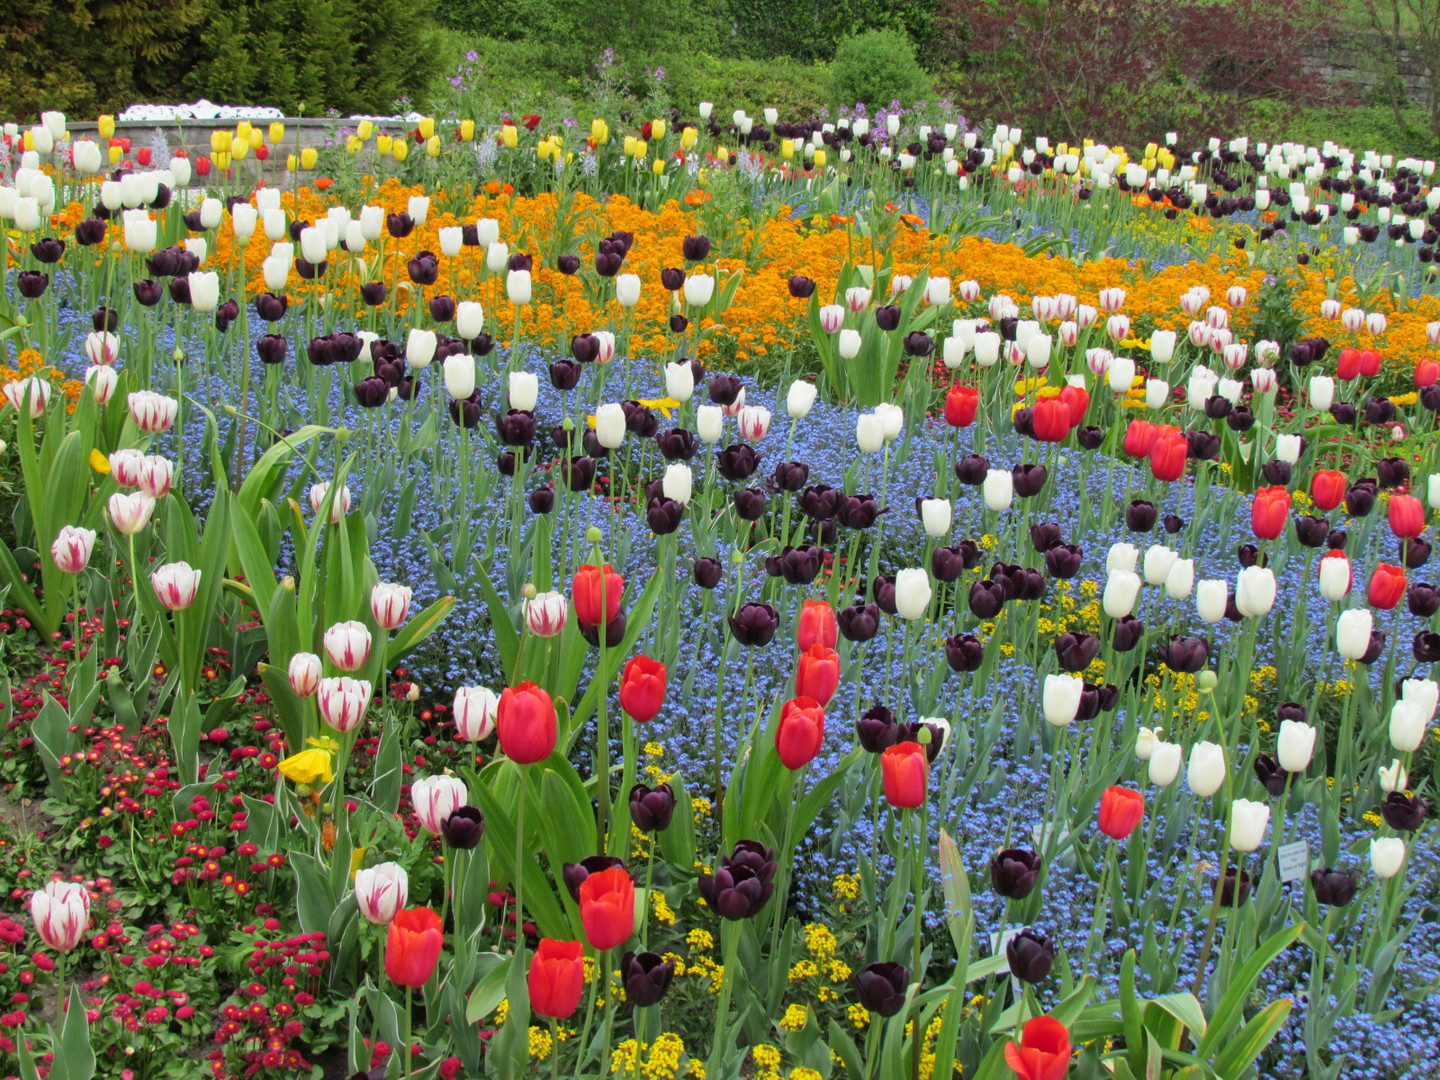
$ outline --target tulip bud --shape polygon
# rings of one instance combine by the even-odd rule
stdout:
[[[322,661],[318,655],[306,652],[293,655],[288,666],[288,678],[291,687],[298,697],[305,698],[313,695],[317,692],[322,676]]]
[[[1406,854],[1406,846],[1404,841],[1397,837],[1372,838],[1370,849],[1371,864],[1377,876],[1383,879],[1390,879],[1399,874],[1404,865]]]
[[[475,360],[469,353],[459,353],[445,357],[443,364],[444,381],[447,393],[453,401],[463,401],[469,398],[476,388],[477,372]],[[411,330],[412,335],[418,332]]]
[[[1337,620],[1336,631],[1336,649],[1345,659],[1358,660],[1365,656],[1370,646],[1371,636],[1373,628],[1373,618],[1369,609],[1357,608],[1343,611]]]
[[[912,621],[924,618],[928,610],[933,594],[928,572],[923,569],[912,568],[899,571],[895,580],[895,599],[897,614],[902,618]]]
[[[1270,809],[1268,804],[1241,798],[1232,802],[1229,836],[1230,844],[1235,850],[1243,852],[1254,852],[1263,842],[1269,825]]]
[[[1229,599],[1228,583],[1223,580],[1209,579],[1200,582],[1196,590],[1196,607],[1200,618],[1207,623],[1215,623],[1224,618]]]
[[[1301,773],[1307,769],[1312,759],[1317,733],[1315,728],[1301,721],[1286,719],[1281,721],[1277,745],[1277,755],[1280,766],[1290,773]]]
[[[620,403],[607,403],[597,407],[595,432],[597,439],[604,448],[612,450],[619,447],[623,442],[626,429],[626,416]]]

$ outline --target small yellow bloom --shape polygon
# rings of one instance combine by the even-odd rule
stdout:
[[[253,126],[250,121],[246,120],[238,121],[235,131],[236,137],[244,140],[249,141]]]
[[[300,153],[300,164],[301,168],[307,171],[315,169],[318,159],[318,151],[312,147],[304,147]]]
[[[657,118],[651,122],[651,137],[655,139],[663,139],[666,132],[666,124],[665,120]]]
[[[337,748],[332,739],[309,739],[310,748],[299,752],[280,762],[278,767],[282,774],[292,781],[302,784],[314,784],[317,779],[324,783],[331,783],[334,778],[332,758]]]
[[[251,148],[248,138],[243,138],[237,135],[232,140],[229,150],[231,157],[237,161],[244,160],[248,155]]]
[[[426,140],[425,146],[427,157],[436,158],[440,155],[441,149],[441,138],[437,135],[431,135]]]
[[[427,140],[434,135],[435,122],[433,117],[424,117],[418,123],[417,128],[422,138]]]
[[[374,132],[373,122],[367,119],[359,121],[356,130],[356,136],[363,142],[368,141]]]
[[[383,156],[388,156],[391,152],[392,144],[394,140],[388,135],[382,134],[376,136],[376,149],[379,154]]]
[[[397,138],[392,142],[392,155],[397,162],[402,162],[408,157],[408,140]]]
[[[258,128],[253,128],[245,138],[251,149],[257,149],[264,144],[264,133]]]
[[[352,883],[358,870],[363,867],[365,856],[368,849],[365,847],[360,847],[352,850],[350,870],[350,878]]]
[[[695,127],[686,125],[682,130],[680,134],[680,143],[683,149],[688,150],[692,148],[696,143],[698,139],[698,132]]]
[[[826,165],[828,159],[826,151],[823,149],[817,148],[814,153],[813,158],[813,163],[816,168],[823,169]]]
[[[102,138],[108,139],[113,137],[116,129],[115,124],[115,118],[113,114],[104,114],[98,117],[97,125],[98,133]]]
[[[469,141],[473,140],[475,132],[475,122],[471,119],[463,119],[459,125],[459,132],[460,136],[463,141]]]
[[[283,123],[277,120],[272,122],[269,126],[268,133],[269,141],[273,144],[277,144],[283,141],[285,132],[285,127]]]
[[[653,175],[657,176],[662,176],[665,171],[665,162],[663,158],[658,157],[653,160],[651,168]]]
[[[518,130],[513,124],[505,124],[501,130],[501,137],[503,145],[508,148],[515,148],[518,144]]]
[[[111,471],[108,457],[97,448],[92,448],[90,455],[90,463],[93,470],[102,475],[108,475]]]

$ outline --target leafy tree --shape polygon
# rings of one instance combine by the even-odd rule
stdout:
[[[1029,129],[1077,142],[1088,135],[1118,141],[1150,137],[1158,131],[1178,130],[1190,138],[1233,131],[1258,100],[1275,99],[1297,104],[1318,100],[1325,88],[1299,63],[1302,50],[1324,32],[1325,20],[1318,0],[1129,0],[1118,4],[1112,0],[942,0],[940,20],[945,59],[955,64],[947,84],[957,102],[1002,120],[1019,120]]]

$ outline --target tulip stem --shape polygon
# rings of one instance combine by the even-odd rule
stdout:
[[[739,942],[739,926],[726,919],[721,926],[723,958],[722,980],[717,1003],[715,1035],[706,1071],[708,1075],[719,1075],[724,1056],[728,1034],[729,1011],[733,989]]]
[[[527,797],[526,782],[526,766],[516,765],[519,781],[518,802],[516,816],[516,832],[514,874],[515,904],[515,962],[523,966],[525,950],[524,921],[522,901],[523,892],[524,828]]]
[[[551,1080],[559,1080],[559,1063],[561,1043],[558,1032],[557,1020],[551,1016],[549,1022],[551,1037],[551,1050],[550,1054],[551,1066]]]
[[[795,794],[796,782],[799,775],[797,771],[789,774],[787,789],[787,807],[780,862],[779,878],[775,892],[775,909],[772,927],[770,954],[772,958],[778,955],[779,945],[784,923],[789,889],[789,870],[793,859],[795,820],[796,815]]]
[[[923,987],[922,955],[923,935],[923,904],[922,887],[926,845],[928,841],[928,806],[923,804],[921,809],[908,811],[913,823],[919,827],[913,848],[915,863],[914,882],[912,887],[914,922],[912,941],[912,959],[911,976],[915,984],[917,1001]],[[922,1010],[917,1006],[912,1031],[911,1080],[921,1080],[921,1053],[924,1036],[922,1021]]]
[[[412,1057],[411,1053],[412,1041],[412,1027],[413,1023],[412,1008],[413,987],[406,986],[404,1042],[402,1049],[403,1057],[401,1065],[401,1078],[407,1078],[412,1075]]]
[[[606,592],[606,575],[601,555],[600,589],[600,623],[597,627],[599,662],[597,677],[600,683],[597,707],[598,715],[596,738],[596,777],[598,789],[599,809],[597,820],[595,851],[604,853],[611,810],[610,772],[610,732],[608,710],[610,674],[608,670],[608,610]]]

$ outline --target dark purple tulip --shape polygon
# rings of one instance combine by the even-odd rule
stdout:
[[[1417,569],[1427,564],[1433,549],[1431,543],[1422,538],[1417,537],[1406,541],[1402,541],[1400,545],[1405,567],[1409,569]]]
[[[676,268],[666,268],[661,270],[661,286],[668,292],[676,292],[684,286],[685,275],[683,270]]]
[[[744,481],[752,475],[758,466],[760,455],[748,444],[733,444],[716,455],[716,466],[722,477],[733,482]]]
[[[457,308],[455,300],[447,295],[432,297],[429,303],[429,310],[432,320],[439,323],[451,322],[455,317]]]
[[[1221,442],[1217,434],[1207,431],[1198,430],[1186,433],[1185,437],[1187,442],[1188,450],[1188,457],[1195,460],[1213,460],[1219,456]]]
[[[1203,668],[1208,660],[1209,646],[1207,639],[1181,636],[1175,636],[1163,651],[1162,660],[1171,670],[1181,673],[1194,674]]]
[[[709,255],[711,248],[711,241],[703,235],[696,236],[686,236],[682,242],[682,251],[685,259],[691,262],[701,262]]]
[[[1085,670],[1099,654],[1101,643],[1099,638],[1090,634],[1067,632],[1056,637],[1054,647],[1061,669],[1066,672],[1075,673]]]
[[[777,464],[772,474],[772,480],[777,488],[782,491],[797,492],[804,487],[809,475],[809,468],[808,464],[792,461]]]
[[[732,497],[737,515],[743,521],[756,521],[766,512],[767,502],[764,491],[757,489],[737,489]]]
[[[386,283],[382,281],[375,281],[363,284],[360,289],[362,300],[368,307],[379,307],[385,303],[387,292]]]
[[[1419,795],[1408,795],[1398,791],[1388,793],[1381,807],[1381,814],[1387,825],[1399,831],[1408,832],[1417,830],[1426,820],[1428,813],[1428,804]]]
[[[538,515],[548,514],[553,510],[555,501],[555,493],[552,487],[548,486],[536,489],[529,494],[527,501],[532,512]]]
[[[754,841],[739,841],[731,855],[721,857],[719,865],[713,874],[700,876],[698,883],[701,896],[710,907],[724,918],[734,921],[754,916],[762,909],[774,891],[773,879],[778,868],[774,850]]]
[[[823,484],[806,488],[801,491],[797,499],[797,507],[810,518],[823,521],[834,517],[838,511],[840,502],[844,497],[837,489]]]
[[[971,486],[978,486],[983,484],[989,470],[990,464],[986,457],[976,454],[968,454],[955,464],[955,473],[957,478],[961,483]]]
[[[92,325],[95,331],[115,331],[119,324],[119,313],[113,308],[101,305],[92,315]]]
[[[1242,567],[1248,568],[1257,565],[1260,559],[1260,553],[1258,547],[1251,543],[1241,544],[1237,551],[1237,560]]]
[[[143,279],[132,284],[132,290],[138,303],[146,307],[152,307],[159,303],[163,294],[163,288],[159,282],[149,279]]]
[[[691,460],[700,448],[693,433],[683,428],[672,428],[658,435],[656,441],[662,455],[668,461]]]
[[[1354,872],[1337,870],[1326,867],[1317,869],[1311,872],[1310,879],[1317,902],[1338,907],[1347,906],[1354,898],[1358,889],[1358,877]]]
[[[948,584],[958,580],[965,570],[965,557],[958,547],[942,547],[935,550],[931,556],[931,572],[940,582]]]
[[[1263,753],[1257,756],[1254,765],[1254,770],[1256,777],[1272,797],[1277,797],[1283,794],[1286,788],[1290,774],[1283,768],[1273,756],[1268,753]]]
[[[947,663],[952,670],[958,672],[974,672],[983,664],[985,654],[983,642],[974,634],[956,634],[946,640],[945,647]]]
[[[971,612],[977,617],[983,620],[993,619],[998,613],[1006,600],[1006,595],[1003,583],[988,579],[974,582],[969,591],[968,602]]]
[[[287,351],[287,339],[282,335],[268,334],[260,337],[257,341],[256,347],[259,358],[264,364],[270,365],[281,364],[285,360]]]
[[[733,375],[723,373],[715,375],[710,381],[708,388],[709,399],[714,403],[723,406],[729,406],[734,404],[738,398],[742,387],[741,379]]]
[[[798,299],[808,299],[815,293],[816,285],[814,279],[801,275],[793,275],[788,282],[788,287],[791,297]]]
[[[814,545],[790,546],[786,545],[779,554],[766,559],[767,572],[772,576],[782,577],[790,584],[803,585],[812,583],[818,575],[823,563],[823,551]]]
[[[1361,517],[1366,516],[1373,510],[1377,495],[1377,488],[1373,482],[1358,481],[1346,492],[1345,503],[1347,514],[1352,517]]]
[[[905,336],[903,343],[906,354],[913,357],[920,358],[930,355],[934,350],[934,341],[925,331],[917,330],[909,333]]]
[[[438,260],[430,251],[421,251],[407,262],[407,270],[411,281],[417,285],[426,286],[433,285],[438,278],[439,268]]]
[[[1089,451],[1097,450],[1103,443],[1104,433],[1098,426],[1088,425],[1078,428],[1076,434],[1077,442],[1082,449]]]
[[[878,306],[875,312],[876,323],[880,330],[888,332],[897,330],[901,317],[901,308],[897,305]]]
[[[1052,941],[1033,929],[1026,929],[1010,938],[1006,946],[1006,955],[1011,975],[1025,983],[1038,983],[1048,976],[1053,966],[1055,949]]]
[[[1433,663],[1440,662],[1440,633],[1422,630],[1415,635],[1412,645],[1412,652],[1417,663]]]
[[[49,274],[37,271],[22,271],[17,278],[17,289],[21,296],[33,300],[39,299],[47,290],[49,283]]]
[[[82,246],[92,246],[104,241],[107,229],[106,222],[96,217],[90,217],[79,222],[75,229],[75,238],[77,243]]]
[[[563,459],[561,463],[561,471],[567,485],[571,491],[588,491],[595,481],[596,463],[592,457],[582,455]]]
[[[741,645],[762,647],[769,644],[779,627],[779,613],[773,606],[763,603],[748,603],[743,605],[732,615],[727,618],[732,634]]]
[[[1408,483],[1411,473],[1409,463],[1401,457],[1389,457],[1380,460],[1376,465],[1379,488],[1384,489],[1398,487]]]
[[[551,383],[554,388],[563,392],[571,390],[578,384],[581,374],[580,365],[575,361],[563,358],[550,364],[548,370]]]
[[[395,238],[403,238],[410,235],[414,228],[414,222],[408,212],[391,213],[387,217],[387,229],[390,235]]]
[[[616,648],[623,642],[626,630],[626,614],[622,611],[606,626],[605,639],[607,648]],[[577,626],[583,638],[593,647],[598,647],[599,639],[598,627],[591,626],[582,622],[577,622]]]
[[[580,257],[573,255],[562,255],[557,257],[556,263],[556,267],[559,272],[566,276],[572,276],[578,272],[581,262]]]
[[[1083,556],[1082,550],[1079,546],[1071,544],[1058,544],[1046,550],[1045,555],[1046,569],[1051,576],[1063,580],[1072,579],[1078,574],[1081,567]]]
[[[641,783],[633,786],[628,797],[632,821],[641,832],[649,834],[662,831],[670,825],[676,804],[673,788],[666,782],[653,788]]]
[[[717,587],[722,577],[723,567],[719,560],[711,557],[702,557],[694,561],[692,572],[692,577],[696,584],[703,589],[712,590]]]
[[[893,578],[883,575],[877,575],[871,582],[871,594],[875,602],[883,612],[893,616],[897,614],[897,609],[895,599],[895,586]]]
[[[1044,465],[1027,463],[1020,463],[1012,468],[1012,478],[1015,494],[1020,497],[1029,497],[1037,494],[1044,488],[1048,475],[1048,471]]]
[[[1254,414],[1249,408],[1242,406],[1237,406],[1226,416],[1226,424],[1232,430],[1238,433],[1246,432],[1252,428],[1255,422]]]
[[[1324,518],[1310,515],[1297,515],[1294,524],[1296,539],[1305,547],[1316,548],[1324,546],[1329,534],[1329,524]]]
[[[172,302],[181,305],[189,305],[191,300],[190,288],[188,277],[175,277],[168,282],[168,292]],[[25,275],[21,274],[22,280]]]
[[[1222,907],[1240,907],[1248,901],[1252,888],[1252,880],[1248,871],[1240,870],[1232,866],[1226,870],[1225,876],[1220,892],[1220,902]]]
[[[1035,551],[1041,554],[1062,543],[1062,536],[1059,524],[1054,522],[1044,522],[1035,524],[1030,527],[1030,538]]]
[[[1330,411],[1332,418],[1341,425],[1353,425],[1357,419],[1358,413],[1356,406],[1351,402],[1336,401],[1332,405]]]
[[[647,521],[652,532],[658,535],[667,535],[675,532],[683,519],[684,507],[680,502],[666,498],[658,498],[650,501],[647,507]]]
[[[1144,624],[1133,616],[1125,616],[1115,622],[1112,632],[1112,645],[1117,652],[1126,653],[1131,651],[1138,645],[1144,634]]]
[[[1224,397],[1217,394],[1210,397],[1203,402],[1203,411],[1205,416],[1212,420],[1219,420],[1227,417],[1232,407],[1231,403]]]
[[[837,502],[835,517],[840,524],[848,528],[865,529],[873,525],[882,512],[872,494],[842,495]]]
[[[658,953],[628,951],[621,960],[620,973],[627,997],[633,1008],[642,1008],[656,1005],[663,997],[670,985],[675,971],[674,961],[665,959]]]
[[[992,859],[990,866],[992,889],[997,895],[1014,900],[1021,900],[1030,895],[1035,886],[1041,864],[1040,856],[1032,851],[1011,848],[1000,851]]]
[[[1126,524],[1131,531],[1140,532],[1149,532],[1154,529],[1157,519],[1157,511],[1153,502],[1140,499],[1132,499],[1126,509]]]
[[[883,705],[876,705],[866,710],[856,722],[857,741],[866,752],[878,754],[900,741],[901,727],[892,711]]]
[[[1382,656],[1386,641],[1385,630],[1371,630],[1370,643],[1365,653],[1360,659],[1361,664],[1372,665]]]
[[[388,401],[390,387],[383,379],[376,376],[370,376],[363,379],[354,386],[355,399],[360,406],[366,408],[376,408],[383,407]]]
[[[442,824],[442,835],[448,847],[459,850],[471,850],[478,846],[484,834],[485,824],[482,812],[473,806],[463,806],[456,809]]]
[[[513,446],[528,445],[534,438],[536,427],[534,414],[527,411],[512,410],[496,418],[496,429],[501,442],[506,445]]]
[[[326,260],[314,265],[302,257],[296,257],[295,264],[298,275],[305,280],[313,280],[324,275],[328,265]]]
[[[1166,514],[1162,520],[1162,524],[1166,533],[1170,535],[1176,535],[1183,529],[1185,524],[1184,520],[1177,515],[1173,514]]]
[[[462,401],[452,400],[448,403],[449,414],[454,422],[468,428],[473,428],[479,425],[482,413],[479,393],[477,389],[467,398]]]
[[[866,1009],[882,1018],[889,1018],[898,1014],[904,1006],[907,996],[910,979],[909,970],[898,963],[883,961],[870,963],[856,975],[855,982],[860,1004]]]
[[[871,640],[878,631],[880,611],[876,603],[857,604],[841,609],[837,614],[837,622],[840,635],[851,642],[863,642]]]
[[[288,299],[285,295],[279,296],[266,291],[256,298],[255,309],[258,316],[266,322],[276,322],[283,318],[288,308]]]
[[[583,333],[572,338],[571,347],[571,353],[575,360],[582,364],[595,361],[599,354],[600,344],[599,339],[588,333]]]

